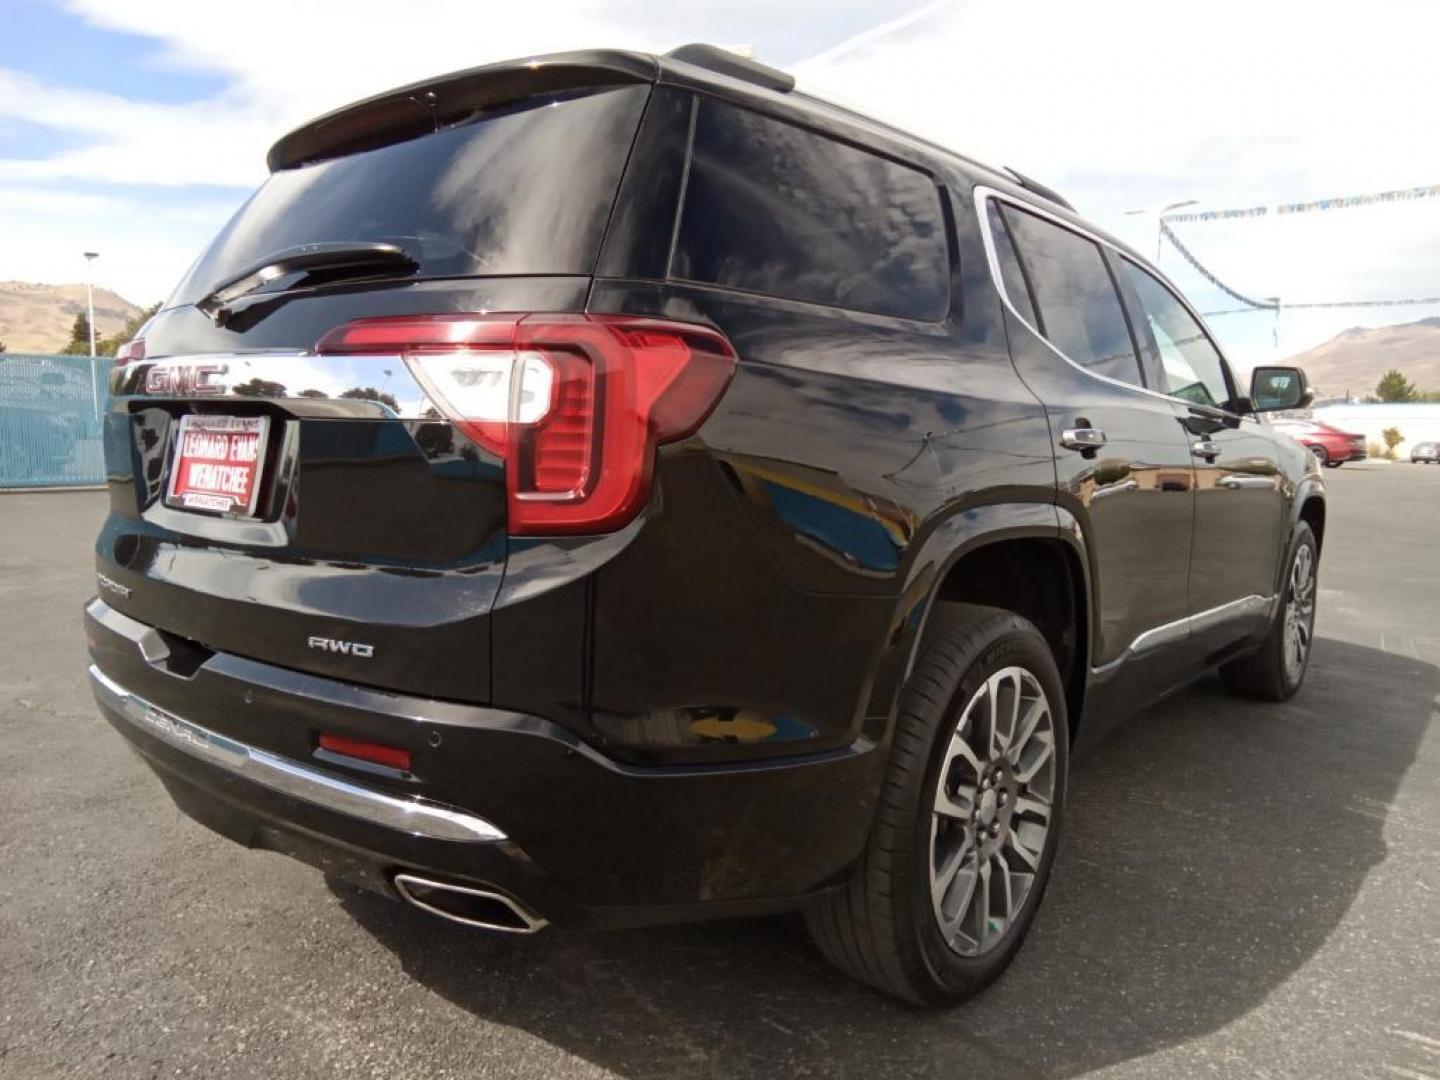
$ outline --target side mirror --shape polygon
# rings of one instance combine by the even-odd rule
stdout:
[[[1254,369],[1251,376],[1250,401],[1254,412],[1271,412],[1302,408],[1310,404],[1314,396],[1303,371],[1293,367],[1263,366]]]

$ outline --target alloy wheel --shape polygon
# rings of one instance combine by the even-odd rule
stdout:
[[[1038,678],[1024,667],[1011,666],[991,674],[964,707],[949,740],[939,773],[932,813],[929,879],[933,910],[945,941],[954,952],[976,957],[996,947],[1013,924],[1034,884],[1046,849],[1056,784],[1055,737],[1052,708]]]
[[[1313,631],[1316,586],[1314,549],[1309,544],[1301,544],[1297,549],[1291,568],[1284,612],[1283,661],[1287,680],[1293,684],[1301,677],[1310,648]]]

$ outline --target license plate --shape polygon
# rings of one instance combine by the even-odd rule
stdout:
[[[268,423],[268,417],[243,417],[216,415],[185,415],[181,420],[166,499],[168,505],[182,508],[253,516],[258,499]]]

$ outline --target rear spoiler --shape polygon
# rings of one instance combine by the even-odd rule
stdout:
[[[483,66],[404,86],[341,108],[306,123],[278,140],[267,153],[267,166],[272,172],[402,141],[466,119],[477,112],[541,94],[593,87],[653,82],[659,78],[659,66],[655,57],[622,51],[594,50],[550,55]]]

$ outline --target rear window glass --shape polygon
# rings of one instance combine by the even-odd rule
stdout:
[[[699,100],[689,177],[670,276],[785,298],[889,315],[928,320],[942,318],[948,309],[949,263],[945,227],[936,184],[922,172],[786,123],[708,99]]]
[[[289,246],[326,241],[386,242],[401,245],[420,262],[417,277],[590,273],[649,86],[628,87],[537,97],[421,138],[274,173],[223,230],[185,278],[170,304],[193,303],[255,262]]]
[[[1138,359],[1116,288],[1097,243],[1040,217],[1007,205],[1002,211],[1034,298],[1041,333],[1071,361],[1097,374],[1141,386]]]

